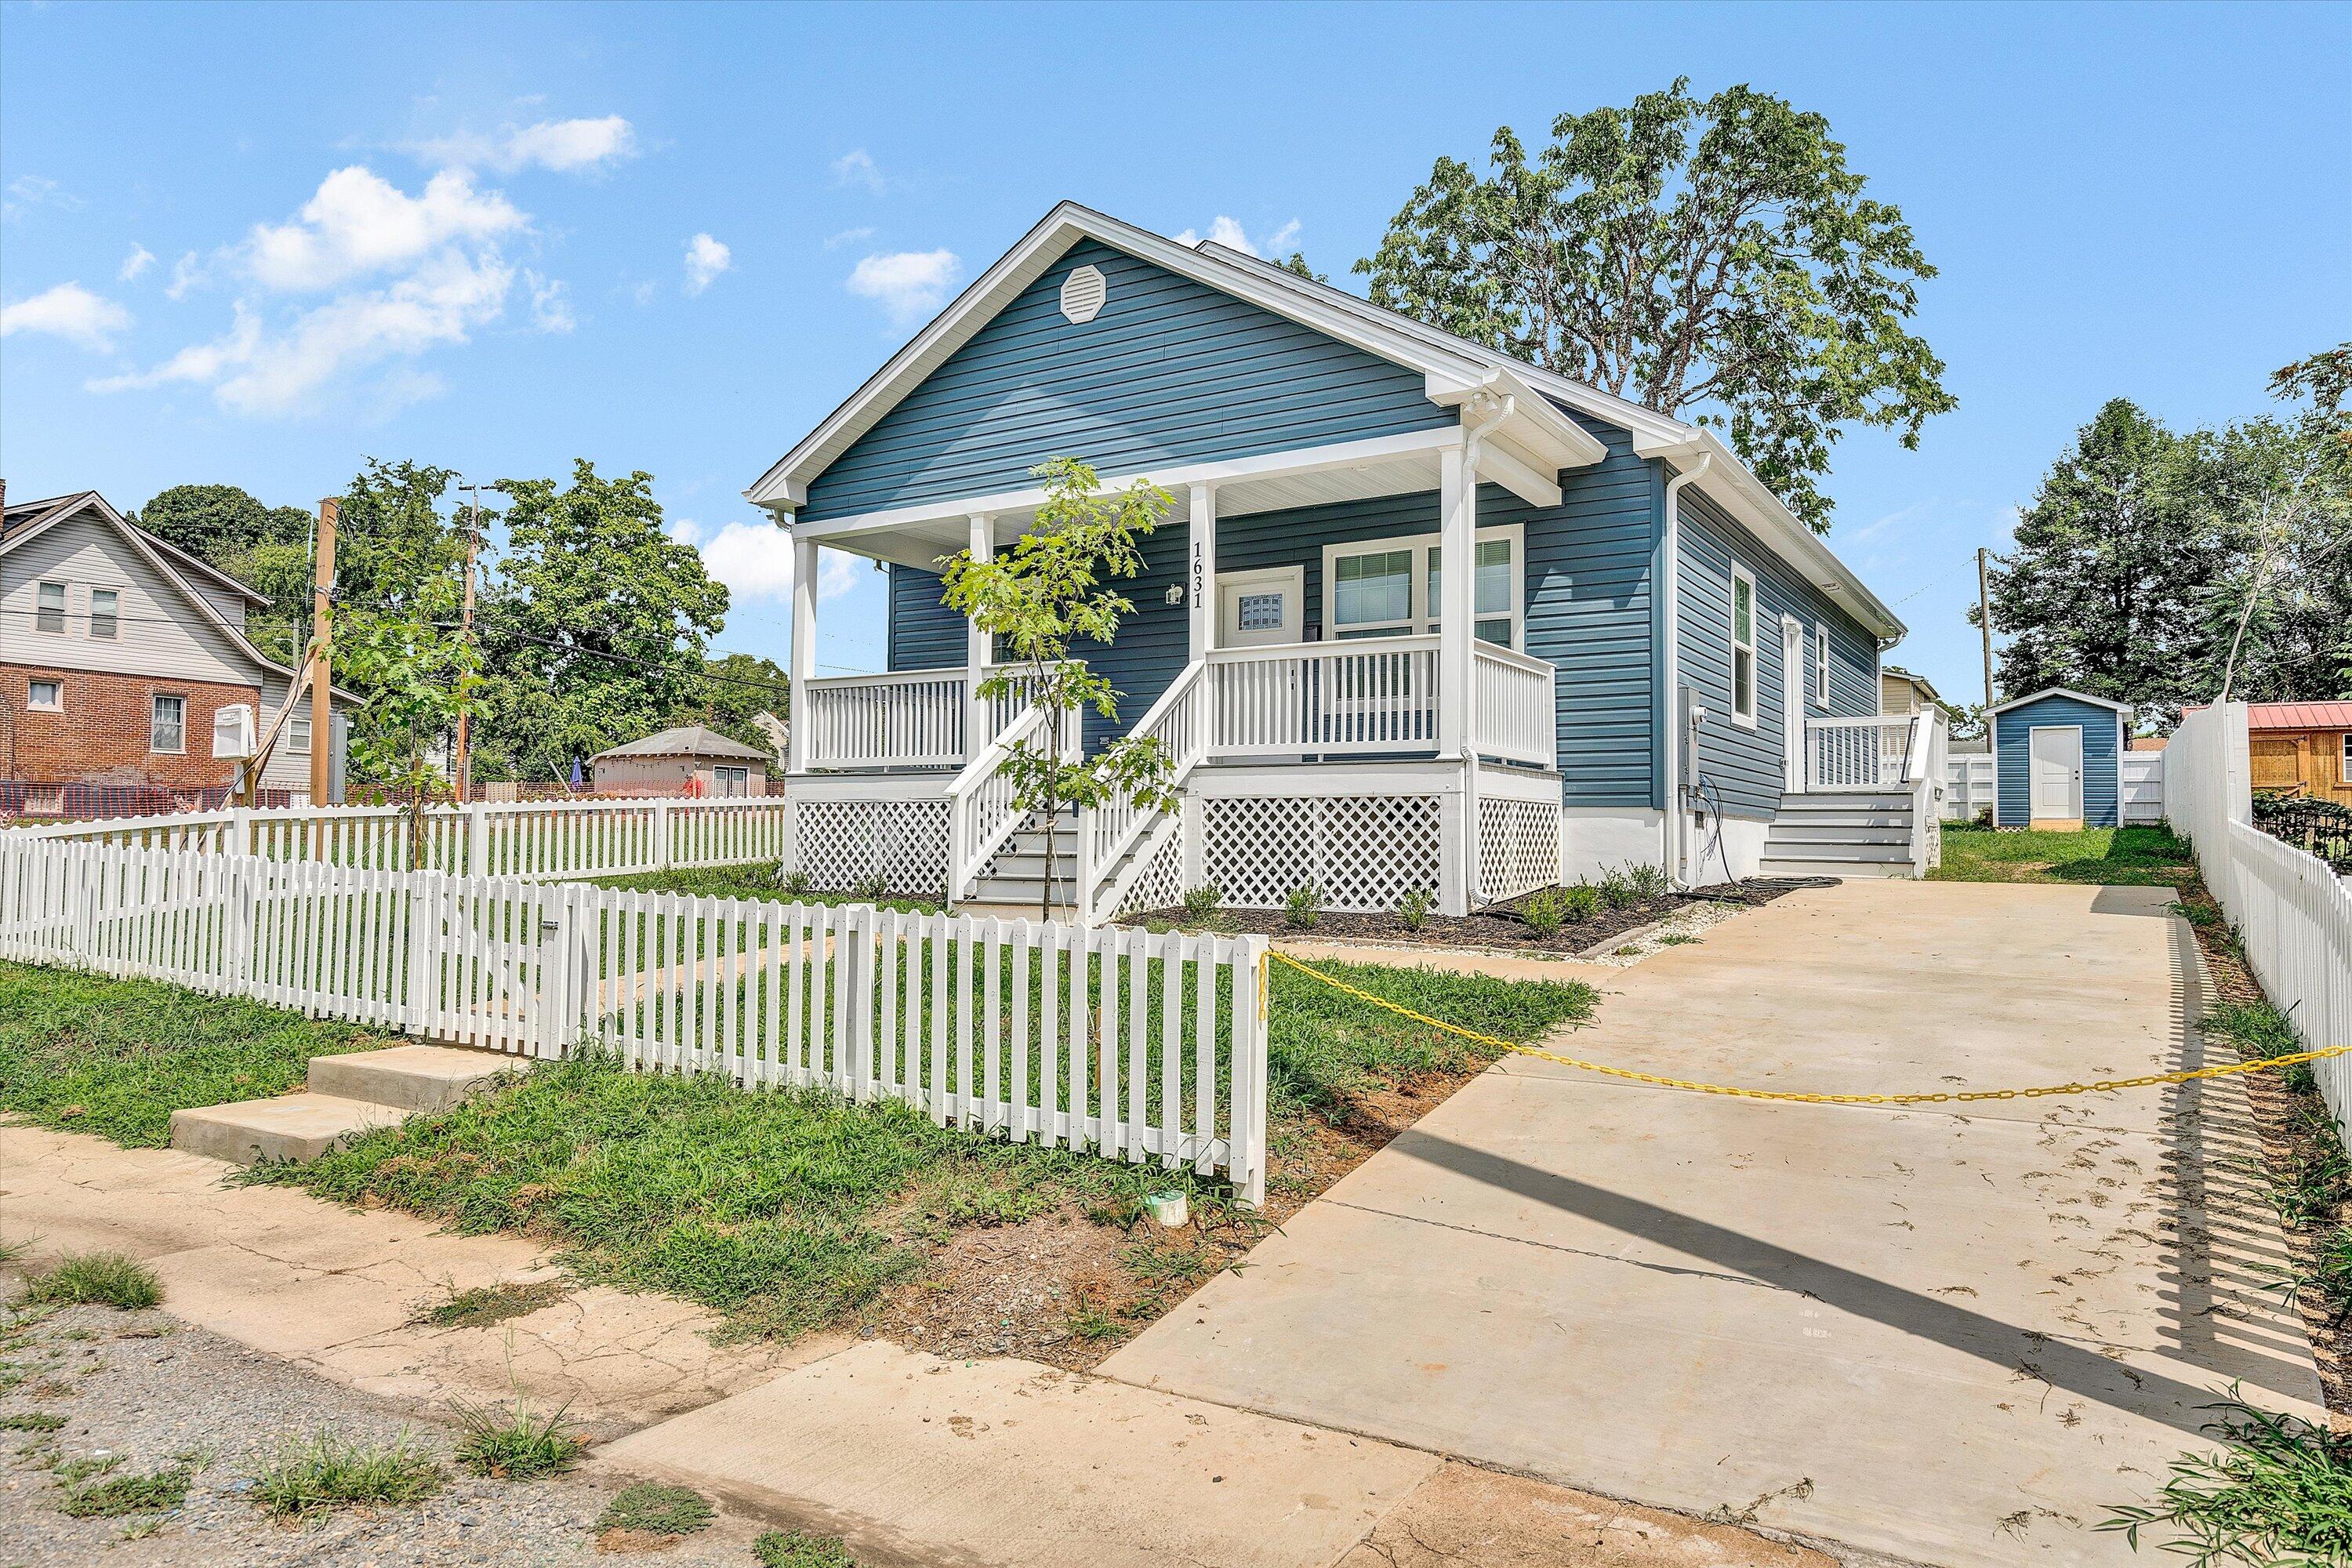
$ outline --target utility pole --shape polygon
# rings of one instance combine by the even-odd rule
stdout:
[[[1989,605],[1988,578],[1988,548],[1980,546],[1976,553],[1979,590],[1979,617],[1982,645],[1984,706],[1989,710],[1994,703],[1992,641]]]
[[[329,799],[331,766],[331,700],[330,652],[331,637],[335,547],[340,500],[331,497],[320,501],[313,589],[313,628],[309,675],[311,729],[310,799],[314,809],[324,806]],[[318,818],[323,857],[326,820],[323,814]]]
[[[477,557],[479,542],[479,485],[468,482],[465,487],[472,495],[467,531],[460,631],[462,643],[470,652],[473,645],[473,624],[477,596],[476,577]],[[461,707],[457,721],[454,773],[457,801],[461,805],[470,803],[470,710]]]

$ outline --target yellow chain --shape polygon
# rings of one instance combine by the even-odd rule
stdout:
[[[1843,1094],[1769,1090],[1678,1079],[1612,1066],[1505,1040],[1412,1010],[1270,949],[1267,957],[1337,990],[1420,1024],[1503,1050],[1615,1079],[1693,1092],[1759,1100],[1816,1104],[1905,1105],[2001,1100],[2117,1090],[2212,1079],[2282,1068],[2352,1052],[2352,1046],[2337,1046],[2202,1068],[2097,1081],[2003,1089],[1874,1094]],[[1261,976],[1260,998],[1267,993]]]

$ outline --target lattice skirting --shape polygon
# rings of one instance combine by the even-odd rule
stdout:
[[[1560,863],[1560,809],[1556,802],[1481,798],[1478,802],[1477,861],[1480,872],[1476,896],[1489,901],[1510,899],[1559,881]]]
[[[1181,830],[1171,834],[1133,884],[1122,903],[1119,914],[1173,908],[1182,895],[1183,835]]]
[[[1439,888],[1441,856],[1440,799],[1436,795],[1340,796],[1326,798],[1265,797],[1213,798],[1203,801],[1203,870],[1226,904],[1239,908],[1279,908],[1295,887],[1312,886],[1320,891],[1325,908],[1339,912],[1392,911],[1405,893],[1417,888],[1434,896]]]
[[[908,801],[814,801],[796,804],[799,865],[818,890],[854,890],[879,874],[891,892],[935,896],[944,888],[949,854],[950,821],[948,803],[944,799]]]

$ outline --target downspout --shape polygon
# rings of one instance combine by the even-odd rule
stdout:
[[[1513,416],[1516,406],[1516,395],[1505,395],[1496,412],[1475,426],[1465,427],[1462,481],[1466,492],[1465,502],[1471,513],[1472,538],[1466,574],[1467,589],[1448,584],[1448,593],[1463,599],[1468,608],[1462,629],[1469,662],[1462,689],[1466,711],[1463,720],[1464,748],[1463,815],[1465,838],[1462,847],[1466,907],[1474,910],[1482,901],[1477,853],[1478,833],[1476,788],[1477,759],[1475,730],[1475,597],[1477,454],[1483,437]],[[1524,561],[1515,563],[1516,569],[1525,572]]]
[[[1668,479],[1664,498],[1664,551],[1660,591],[1664,596],[1664,700],[1668,731],[1664,751],[1664,868],[1671,880],[1683,886],[1683,815],[1680,800],[1680,752],[1684,738],[1684,720],[1679,700],[1678,599],[1679,524],[1677,503],[1682,488],[1708,472],[1712,462],[1712,451],[1701,451],[1696,466]]]

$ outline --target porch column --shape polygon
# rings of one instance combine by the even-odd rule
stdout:
[[[995,739],[990,718],[991,704],[978,691],[992,653],[992,635],[982,630],[976,621],[967,621],[967,698],[964,755],[968,762]],[[975,562],[993,559],[992,517],[984,513],[970,516],[969,549]]]
[[[1438,750],[1441,758],[1459,758],[1470,755],[1470,710],[1475,595],[1475,475],[1459,448],[1441,452],[1441,603],[1436,608],[1440,618]]]
[[[1191,662],[1200,662],[1214,646],[1216,605],[1216,526],[1214,486],[1206,482],[1193,482],[1190,488],[1190,508],[1189,655]]]
[[[787,775],[798,774],[805,771],[814,706],[807,685],[815,668],[815,628],[818,581],[818,546],[814,540],[795,535],[793,540],[794,567],[789,663],[791,702],[786,745]]]

